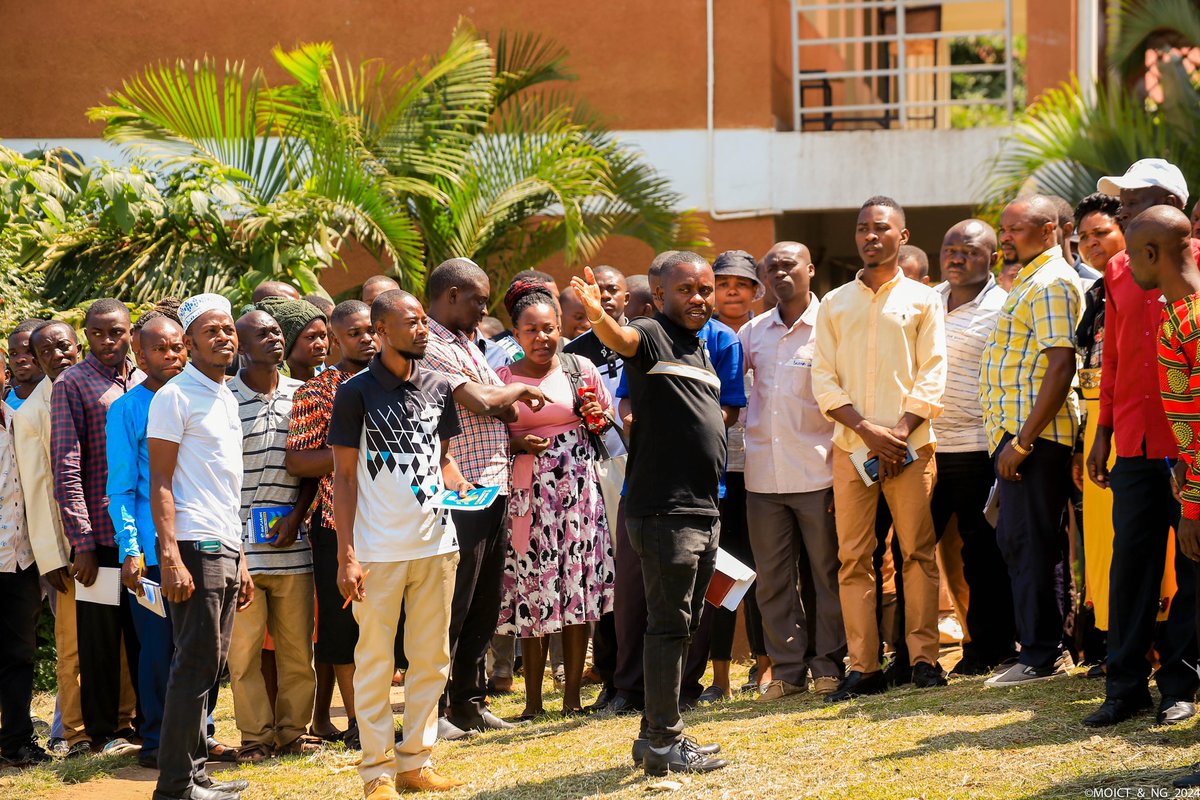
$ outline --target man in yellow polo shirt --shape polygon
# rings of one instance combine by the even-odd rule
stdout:
[[[1017,663],[986,681],[987,686],[1013,686],[1065,675],[1072,663],[1062,644],[1063,618],[1056,591],[1056,570],[1065,550],[1061,520],[1069,495],[1072,447],[1079,424],[1079,411],[1071,386],[1076,367],[1075,332],[1082,310],[1082,288],[1077,273],[1064,259],[1056,238],[1057,212],[1050,199],[1038,195],[1016,199],[1002,211],[999,242],[1006,261],[1019,261],[1022,265],[983,354],[979,391],[998,480],[999,510],[997,541],[1009,569],[1021,652]]]

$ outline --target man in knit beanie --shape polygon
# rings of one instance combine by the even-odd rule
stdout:
[[[303,382],[311,378],[324,367],[328,351],[327,319],[321,311],[309,302],[275,297],[268,297],[256,303],[255,307],[268,313],[278,322],[284,335],[285,343],[284,355],[290,377]]]

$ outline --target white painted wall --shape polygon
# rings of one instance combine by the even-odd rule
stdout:
[[[965,130],[785,132],[763,129],[719,129],[715,132],[713,154],[713,198],[707,198],[706,171],[709,167],[706,130],[692,129],[616,132],[621,140],[640,149],[683,196],[682,207],[705,211],[730,212],[757,210],[764,215],[789,211],[855,209],[871,194],[888,194],[907,206],[920,207],[974,204],[980,200],[979,190],[988,163],[996,153],[1004,128],[982,128]],[[119,163],[126,160],[120,150],[98,139],[4,140],[3,145],[22,152],[51,144],[70,148],[89,160],[104,159]]]

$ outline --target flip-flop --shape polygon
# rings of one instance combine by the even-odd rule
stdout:
[[[119,756],[139,751],[141,748],[137,745],[135,745],[123,738],[116,738],[105,744],[100,753],[100,755],[107,757],[112,756]]]

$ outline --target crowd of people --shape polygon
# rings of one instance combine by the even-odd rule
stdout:
[[[765,707],[809,691],[834,704],[908,683],[929,691],[948,684],[941,647],[947,595],[964,644],[951,673],[1007,688],[1078,673],[1105,681],[1105,701],[1080,723],[1108,727],[1155,707],[1158,725],[1194,717],[1199,674],[1194,560],[1200,560],[1200,245],[1182,172],[1162,159],[1142,159],[1077,202],[1029,194],[1006,205],[998,226],[967,218],[945,231],[933,286],[928,255],[909,245],[904,208],[884,195],[863,203],[854,233],[862,269],[819,299],[812,289],[817,267],[804,243],[780,241],[761,256],[730,249],[710,263],[694,252],[661,252],[642,276],[599,265],[559,287],[548,273],[521,272],[503,295],[511,329],[488,315],[490,276],[466,257],[447,260],[428,274],[424,301],[381,274],[341,304],[268,281],[240,311],[216,293],[162,301],[135,319],[117,298],[91,303],[81,332],[61,320],[24,320],[8,334],[0,452],[0,755],[7,766],[129,751],[158,773],[155,799],[236,800],[249,784],[210,777],[207,761],[254,763],[340,741],[363,752],[359,768],[368,800],[462,785],[432,766],[433,745],[543,717],[546,663],[562,690],[562,714],[641,715],[631,760],[650,776],[724,768],[720,746],[685,736],[684,712],[746,689]],[[54,617],[58,692],[45,748],[30,716],[38,618],[46,598]],[[729,588],[737,561],[758,573],[740,604],[753,665],[747,687],[730,685],[737,613],[704,600],[710,588]],[[511,690],[518,667],[525,675],[525,707],[516,720],[493,714],[488,697]],[[230,691],[240,742],[218,742],[211,718],[219,692]],[[403,725],[397,731],[390,698],[394,684],[404,685]],[[337,687],[349,727],[334,727],[329,708]],[[594,704],[582,702],[584,676],[602,685]],[[1177,786],[1200,786],[1200,773],[1180,777]]]

